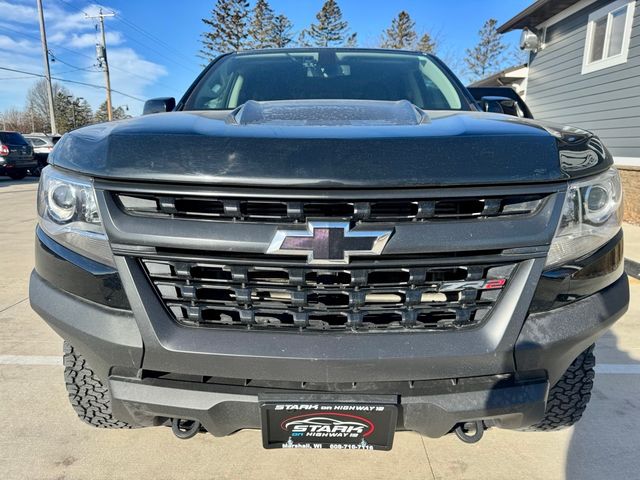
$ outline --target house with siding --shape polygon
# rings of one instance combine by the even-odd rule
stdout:
[[[524,86],[526,102],[536,118],[580,127],[594,132],[601,138],[613,154],[616,163],[622,172],[626,195],[625,207],[628,220],[640,222],[640,0],[539,0],[500,26],[498,32],[504,33],[514,30],[523,30],[523,38],[528,37],[525,48],[530,50],[528,74]]]
[[[512,88],[523,98],[526,94],[525,88],[528,75],[528,65],[524,64],[508,68],[482,79],[468,85],[470,87],[481,87],[508,86]]]

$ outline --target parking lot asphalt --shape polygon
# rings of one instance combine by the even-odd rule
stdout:
[[[592,400],[582,421],[574,428],[552,433],[523,433],[491,429],[479,444],[465,445],[452,435],[434,441],[409,432],[397,433],[392,452],[301,451],[263,450],[259,431],[243,431],[224,439],[202,434],[189,441],[176,440],[168,429],[163,427],[125,431],[93,429],[79,421],[67,401],[60,361],[62,342],[28,306],[28,277],[33,265],[33,242],[36,219],[35,199],[37,184],[34,179],[15,182],[0,177],[0,422],[0,479],[282,479],[475,479],[597,479],[640,478],[640,331],[640,281],[632,280],[632,305],[626,316],[598,342],[596,353],[599,366]]]

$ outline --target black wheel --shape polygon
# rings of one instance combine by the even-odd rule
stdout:
[[[70,402],[80,419],[92,426],[100,428],[123,429],[134,427],[113,417],[109,389],[94,373],[84,357],[76,352],[71,344],[64,341],[64,374],[66,387]]]
[[[559,430],[571,426],[580,420],[590,399],[595,374],[594,369],[596,362],[593,352],[594,344],[578,356],[557,383],[550,389],[545,416],[540,422],[525,429],[525,431],[550,431]]]
[[[42,168],[39,164],[38,166],[31,169],[29,169],[29,173],[31,176],[40,177]]]
[[[20,180],[26,177],[28,171],[24,170],[10,170],[7,174],[11,179],[16,180]]]

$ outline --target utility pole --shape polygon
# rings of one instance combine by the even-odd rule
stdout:
[[[43,59],[45,72],[45,76],[47,83],[47,89],[49,108],[51,131],[53,135],[57,134],[54,106],[53,91],[51,80],[48,49],[47,44],[46,33],[43,9],[42,0],[37,0],[42,48],[43,52]]]
[[[115,13],[104,13],[101,7],[98,15],[93,16],[85,15],[86,18],[92,19],[99,18],[102,40],[102,45],[96,45],[97,57],[98,63],[102,66],[105,73],[106,93],[107,109],[108,121],[112,121],[112,111],[111,90],[109,69],[107,57],[106,41],[104,25],[104,17],[111,17],[115,16]]]

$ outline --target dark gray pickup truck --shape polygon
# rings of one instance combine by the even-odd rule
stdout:
[[[35,269],[30,282],[31,305],[64,340],[65,379],[71,402],[81,419],[99,428],[170,426],[180,439],[205,431],[221,437],[243,429],[261,429],[265,448],[391,449],[395,430],[411,430],[433,438],[453,432],[465,442],[479,441],[486,429],[553,430],[576,423],[587,406],[594,377],[593,342],[628,309],[629,291],[623,268],[621,185],[610,154],[597,137],[585,131],[484,111],[439,59],[413,52],[352,49],[287,49],[224,54],[209,65],[177,104],[171,97],[149,101],[143,117],[82,128],[61,138],[40,178]]]

